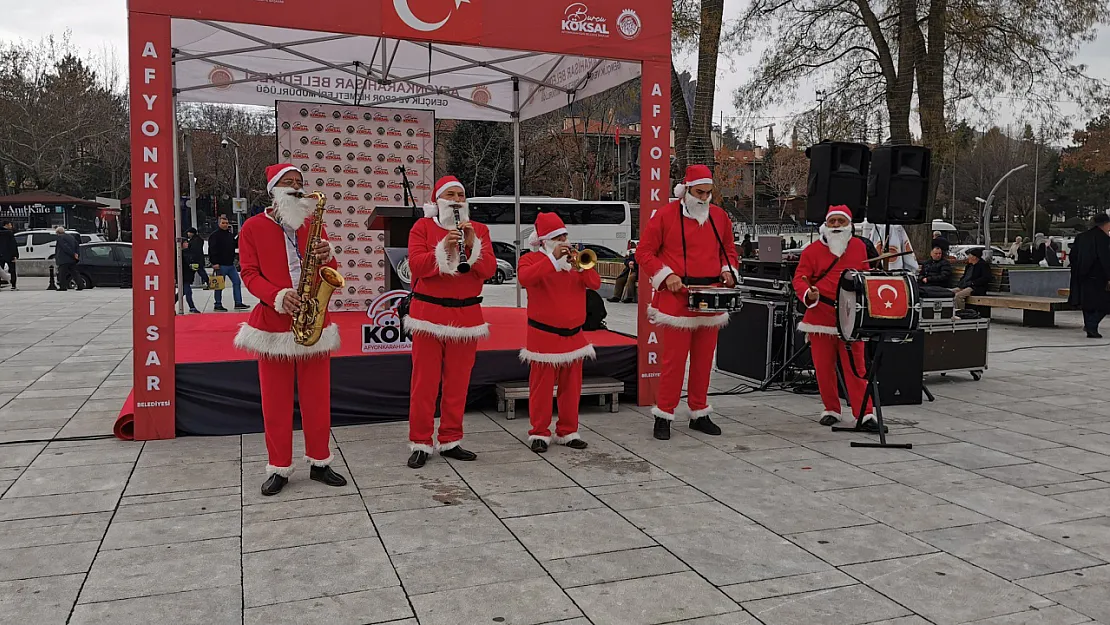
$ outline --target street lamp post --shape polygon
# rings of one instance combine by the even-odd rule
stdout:
[[[756,234],[756,219],[757,173],[756,168],[757,166],[755,152],[755,133],[763,129],[770,129],[774,127],[776,123],[773,123],[753,128],[752,133],[752,165],[753,169],[752,184],[752,236],[754,241]]]
[[[991,209],[995,195],[1000,186],[1013,174],[1026,168],[1029,164],[1021,164],[1003,175],[996,183],[989,194],[986,200],[977,199],[983,203],[983,214],[980,223],[980,227],[984,233],[983,239],[985,248],[984,253],[989,261],[991,255],[990,250],[991,243],[990,238],[990,229]]]
[[[240,179],[239,156],[239,152],[240,144],[225,134],[220,144],[226,148],[230,142],[233,147],[235,167],[235,174],[236,200],[242,200]],[[237,219],[237,226],[241,229],[242,223],[242,213],[236,210],[233,201],[233,212],[235,212]]]

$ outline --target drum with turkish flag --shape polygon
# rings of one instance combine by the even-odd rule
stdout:
[[[837,306],[838,332],[845,341],[853,341],[876,337],[890,337],[905,336],[916,330],[920,322],[921,308],[915,280],[909,274],[896,274],[881,272],[864,272],[849,270],[844,272],[838,289]]]

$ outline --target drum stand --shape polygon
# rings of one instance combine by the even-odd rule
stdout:
[[[853,441],[849,444],[853,447],[880,448],[912,449],[912,444],[893,444],[887,443],[880,399],[878,372],[881,363],[883,351],[883,345],[887,342],[885,336],[879,336],[879,343],[876,347],[867,378],[867,386],[860,408],[861,414],[857,416],[857,425],[864,415],[864,411],[869,399],[873,401],[874,412],[877,419],[879,439],[879,443]],[[830,428],[835,432],[845,431],[854,432],[866,432],[861,427],[834,427]]]
[[[758,390],[762,392],[767,390],[774,380],[785,373],[799,357],[806,353],[809,349],[809,342],[805,341],[802,347],[796,350],[784,364],[775,371],[759,386]]]

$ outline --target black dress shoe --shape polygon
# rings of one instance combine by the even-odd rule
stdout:
[[[220,305],[215,305],[213,308],[214,311],[221,312],[226,312],[228,311],[224,306]]]
[[[839,418],[833,415],[825,415],[820,419],[819,424],[823,426],[832,426],[837,424],[840,420]]]
[[[671,436],[670,427],[670,421],[659,417],[655,417],[654,433],[654,437],[659,440],[669,440]]]
[[[288,478],[282,476],[275,473],[270,476],[264,483],[261,488],[262,495],[267,496],[272,496],[278,494],[288,482]]]
[[[347,485],[347,480],[341,475],[336,472],[329,466],[318,467],[313,465],[310,470],[310,479],[323,483],[329,486],[340,487]]]
[[[859,431],[870,433],[879,433],[879,426],[877,420],[870,420],[858,422],[855,429]],[[883,426],[883,434],[889,433],[889,429],[885,426]]]
[[[473,453],[458,446],[448,450],[440,452],[440,455],[445,457],[463,461],[473,461],[477,459],[477,454]]]
[[[233,308],[237,311],[242,311],[251,310],[252,307],[244,304],[236,304]]]
[[[574,439],[567,442],[565,446],[572,449],[578,450],[582,450],[588,448],[588,443],[581,439]]]
[[[1099,332],[1095,331],[1088,330],[1086,333],[1087,338],[1102,339],[1103,337]]]
[[[531,450],[536,453],[545,453],[548,449],[548,444],[544,441],[540,439],[534,439],[530,446]]]
[[[416,450],[418,451],[413,451],[407,463],[408,467],[415,469],[423,468],[430,455],[427,452]]]
[[[607,301],[611,303],[619,303],[621,300],[619,298],[613,297],[611,299],[610,297]]]
[[[717,436],[721,434],[721,428],[712,422],[709,416],[703,416],[690,421],[690,428],[694,430],[700,431],[708,435]]]

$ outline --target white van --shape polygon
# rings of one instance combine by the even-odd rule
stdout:
[[[57,235],[54,229],[43,229],[19,232],[15,234],[15,238],[20,260],[49,260],[55,258],[55,251]],[[78,238],[81,244],[105,241],[104,237],[98,234],[82,234],[71,230],[66,233]]]

